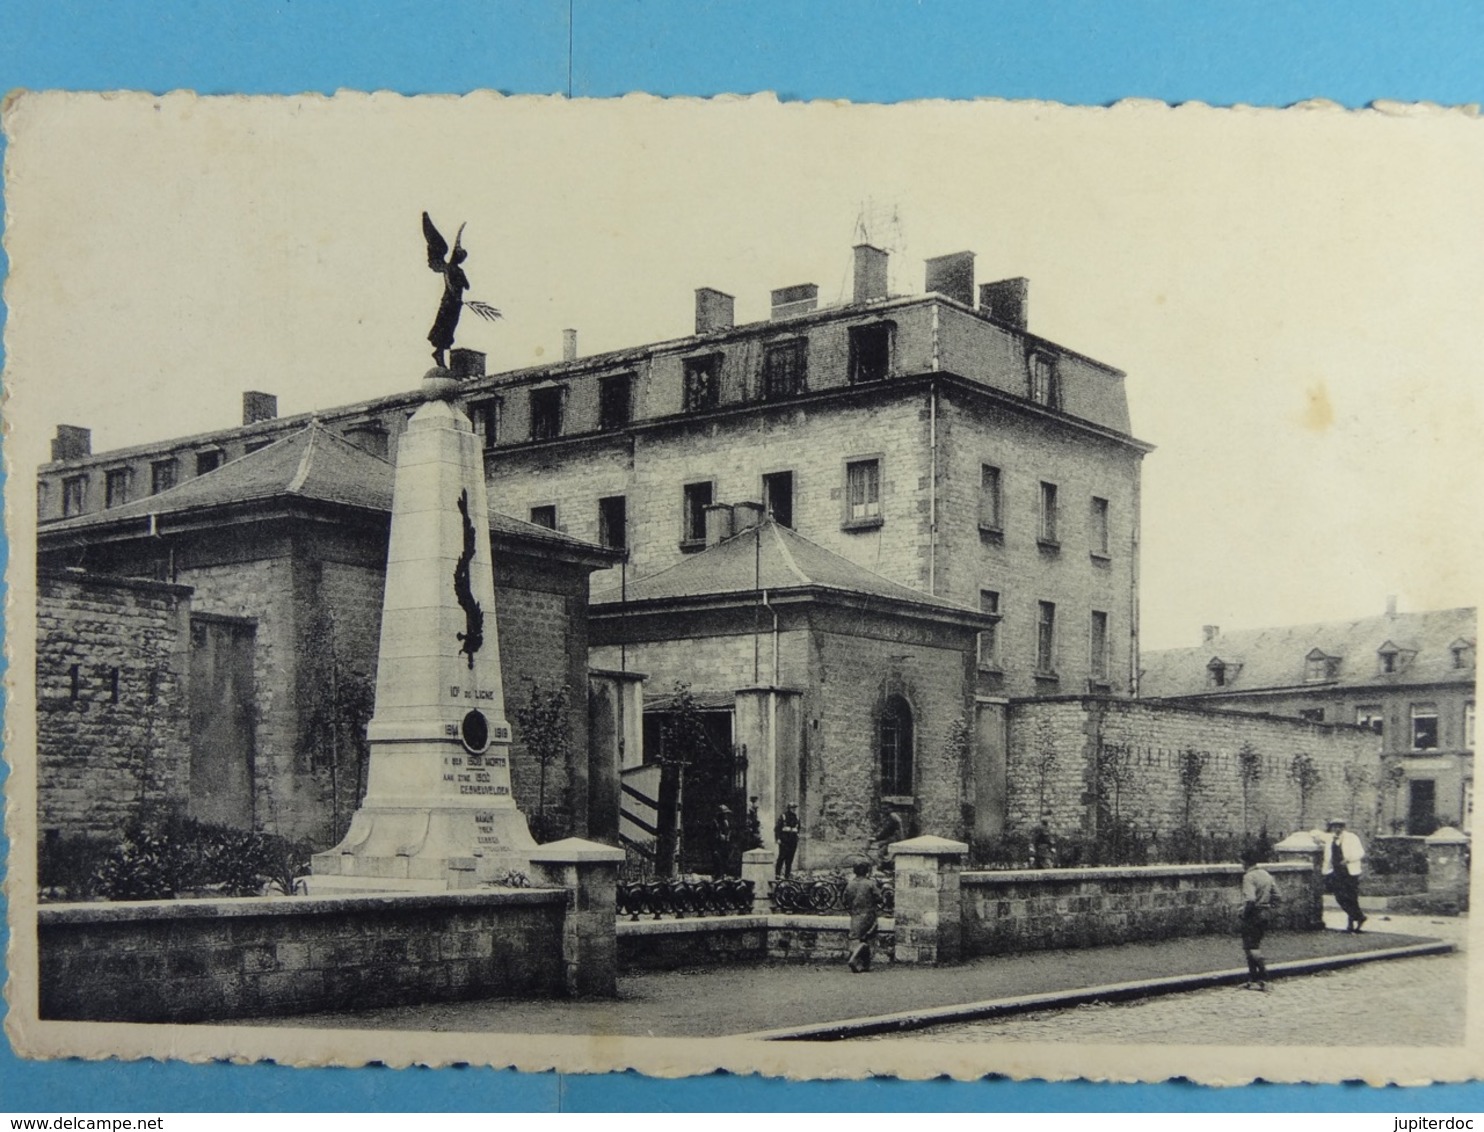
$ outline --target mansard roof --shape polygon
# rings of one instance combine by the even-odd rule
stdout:
[[[1201,695],[1226,696],[1248,692],[1314,687],[1306,678],[1306,662],[1313,657],[1334,657],[1342,661],[1334,678],[1324,681],[1325,689],[1400,686],[1445,683],[1473,683],[1475,674],[1472,662],[1458,668],[1453,653],[1461,644],[1471,649],[1476,639],[1476,609],[1469,607],[1425,612],[1387,614],[1347,621],[1318,623],[1222,633],[1196,647],[1145,651],[1141,657],[1140,693],[1147,697],[1166,697]],[[1416,653],[1409,664],[1392,673],[1382,672],[1377,655],[1386,650]],[[1225,683],[1213,687],[1208,670],[1215,657],[1226,667]]]
[[[390,462],[366,451],[313,420],[307,426],[209,472],[186,479],[169,489],[113,508],[40,524],[37,537],[44,547],[48,542],[112,538],[156,530],[164,523],[174,530],[196,524],[209,525],[228,510],[298,502],[350,509],[380,516],[391,512],[395,468]],[[492,532],[602,558],[605,566],[618,555],[587,542],[490,510],[489,519]]]

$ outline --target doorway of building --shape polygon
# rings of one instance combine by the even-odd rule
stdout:
[[[1427,836],[1437,829],[1436,808],[1436,782],[1431,779],[1413,779],[1409,785],[1408,833],[1415,836]]]
[[[736,875],[740,866],[740,845],[745,832],[746,774],[746,751],[733,745],[733,716],[730,709],[691,709],[683,711],[651,710],[644,714],[644,746],[646,763],[660,765],[655,866],[657,874],[691,873]],[[727,807],[726,821],[720,820],[723,806]]]
[[[190,683],[189,707],[191,751],[188,811],[197,820],[249,829],[254,827],[253,787],[254,749],[254,676],[255,623],[251,620],[193,613],[191,620]]]

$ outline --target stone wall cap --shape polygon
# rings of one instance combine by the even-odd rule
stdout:
[[[926,835],[890,844],[887,852],[894,857],[900,854],[936,856],[959,855],[967,855],[969,846],[965,843],[931,835]]]
[[[1313,851],[1320,848],[1320,843],[1318,839],[1312,832],[1304,831],[1296,831],[1285,838],[1274,846],[1274,851]]]
[[[517,889],[464,889],[446,892],[404,892],[336,894],[301,896],[191,898],[158,900],[45,904],[37,907],[38,923],[44,926],[93,923],[329,915],[422,908],[435,909],[469,909],[506,905],[546,904],[566,901],[566,890],[546,887]]]
[[[1189,877],[1205,875],[1238,877],[1244,872],[1243,867],[1236,863],[1136,866],[1104,866],[1069,868],[965,871],[960,876],[960,883],[969,885],[1038,882],[1052,883],[1088,880],[1155,879],[1162,877]],[[1306,862],[1263,862],[1262,867],[1270,872],[1287,874],[1311,871],[1312,866]]]
[[[623,850],[577,837],[571,837],[540,846],[528,852],[532,863],[577,863],[620,862],[626,859]]]
[[[1451,826],[1443,826],[1425,838],[1425,843],[1430,846],[1435,845],[1454,845],[1467,844],[1471,840],[1469,836],[1456,828]]]

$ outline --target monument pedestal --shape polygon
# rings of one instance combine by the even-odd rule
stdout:
[[[400,890],[439,891],[495,882],[512,869],[528,873],[534,840],[512,795],[509,761],[511,734],[504,712],[482,450],[467,418],[449,402],[459,386],[436,370],[423,383],[430,398],[414,413],[399,443],[373,717],[368,728],[370,755],[367,794],[341,844],[313,858],[310,892]]]

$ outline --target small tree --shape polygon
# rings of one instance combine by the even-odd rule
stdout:
[[[525,705],[515,707],[513,715],[527,752],[537,762],[539,769],[537,818],[537,839],[546,839],[551,832],[546,810],[546,786],[548,770],[555,762],[565,765],[571,746],[571,686],[566,683],[554,688],[540,686],[535,680],[528,678],[529,692]]]
[[[1384,775],[1384,781],[1392,802],[1392,810],[1391,827],[1393,832],[1400,832],[1404,823],[1401,813],[1401,802],[1402,790],[1407,780],[1406,770],[1400,762],[1393,762],[1387,768]]]
[[[1368,767],[1347,764],[1344,768],[1343,775],[1348,797],[1348,817],[1353,823],[1360,812],[1359,800],[1362,793],[1374,785],[1374,780]]]
[[[1195,800],[1202,784],[1209,757],[1207,752],[1187,747],[1179,752],[1179,773],[1184,803],[1184,828],[1192,829],[1192,814]]]
[[[1322,780],[1322,775],[1314,758],[1309,754],[1301,752],[1291,758],[1289,769],[1289,777],[1298,790],[1300,807],[1298,822],[1301,827],[1305,824],[1309,803]]]
[[[307,752],[312,770],[328,775],[331,800],[329,842],[334,845],[344,833],[364,791],[369,747],[365,730],[374,712],[374,688],[371,676],[349,666],[339,646],[333,620],[323,606],[318,606],[299,634],[299,661],[296,684],[302,749]]]
[[[1237,753],[1237,768],[1241,784],[1243,809],[1243,829],[1244,837],[1250,833],[1249,811],[1252,792],[1261,781],[1263,770],[1262,755],[1249,743],[1244,743]]]

